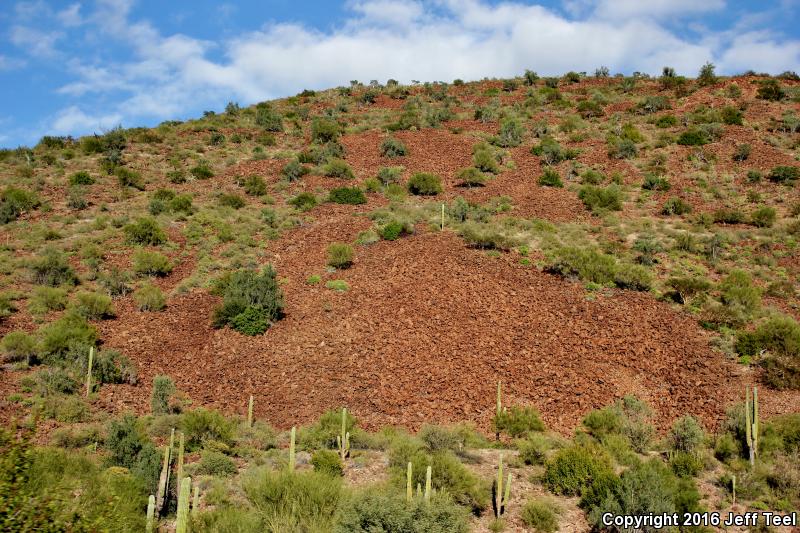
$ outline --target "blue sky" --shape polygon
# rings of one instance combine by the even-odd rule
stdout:
[[[690,76],[709,59],[721,74],[731,74],[750,69],[775,73],[800,69],[800,0],[505,0],[451,0],[243,1],[239,2],[128,0],[6,0],[0,10],[0,147],[35,144],[42,135],[80,135],[122,126],[155,125],[164,120],[197,117],[206,109],[221,110],[229,100],[245,105],[302,91],[348,84],[349,80],[445,81],[516,75],[529,68],[547,76],[571,70],[588,71],[605,64],[613,72],[658,72],[667,64]]]

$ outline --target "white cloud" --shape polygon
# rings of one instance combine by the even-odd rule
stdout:
[[[57,17],[61,24],[68,27],[73,27],[81,25],[83,21],[80,13],[81,5],[80,3],[74,3],[57,13]]]
[[[120,123],[124,117],[121,114],[115,113],[96,116],[89,115],[76,106],[71,106],[58,113],[48,131],[57,134],[68,134],[94,132],[98,132],[112,128]]]
[[[11,70],[25,66],[25,62],[19,59],[15,58],[11,58],[7,56],[0,55],[0,72],[5,71]]]
[[[720,10],[725,7],[725,0],[600,0],[596,0],[595,5],[595,14],[604,18],[642,17],[657,18],[676,16],[685,16],[700,13]]]
[[[56,42],[63,37],[63,33],[59,31],[42,31],[26,26],[18,26],[11,27],[10,39],[13,44],[34,56],[41,57],[51,57],[55,56],[57,52],[55,48]]]

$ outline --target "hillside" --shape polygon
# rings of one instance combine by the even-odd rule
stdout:
[[[35,147],[0,151],[0,336],[4,365],[0,375],[0,419],[34,426],[31,438],[42,454],[82,447],[100,480],[110,463],[142,482],[131,508],[100,521],[111,530],[131,521],[156,485],[161,459],[120,456],[111,434],[127,433],[143,450],[165,445],[172,426],[192,438],[187,468],[201,478],[202,507],[195,529],[232,532],[233,522],[276,531],[332,529],[344,506],[326,500],[319,517],[271,517],[247,484],[254,469],[285,468],[289,428],[302,425],[298,446],[318,458],[320,448],[334,447],[341,406],[355,416],[353,454],[344,461],[345,486],[405,486],[405,463],[432,464],[451,473],[457,488],[435,478],[444,531],[456,531],[461,510],[474,512],[464,523],[482,529],[526,530],[520,510],[529,499],[561,509],[561,530],[586,531],[616,489],[595,487],[591,477],[635,483],[634,475],[663,477],[667,492],[699,490],[695,505],[728,510],[730,474],[741,480],[740,509],[796,510],[800,485],[796,462],[800,408],[800,297],[798,293],[800,217],[800,82],[795,75],[716,77],[711,68],[692,80],[666,69],[661,78],[568,75],[541,79],[530,71],[516,79],[412,85],[359,83],[241,108],[235,103],[195,120],[105,132],[78,139],[45,136]],[[500,449],[516,478],[509,517],[494,523],[488,493]],[[748,467],[742,400],[756,386],[763,435],[760,464]],[[603,468],[567,489],[554,475],[555,462],[579,448]],[[226,424],[246,416],[251,395],[259,430]],[[243,490],[256,513],[231,519]],[[89,396],[84,393],[90,348],[95,348]],[[510,414],[497,417],[498,382]],[[226,477],[201,463],[225,464]],[[301,460],[304,483],[316,483]],[[165,508],[163,527],[172,527],[172,512]],[[153,401],[164,393],[161,412]]]

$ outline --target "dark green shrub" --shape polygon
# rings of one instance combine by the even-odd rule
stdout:
[[[45,361],[58,362],[71,353],[88,354],[89,347],[94,345],[97,339],[96,329],[87,323],[85,318],[73,312],[68,311],[59,319],[40,328],[38,334],[40,339],[39,350]]]
[[[363,191],[356,187],[351,188],[343,187],[341,188],[336,188],[331,190],[329,194],[329,200],[335,203],[342,204],[358,205],[367,203],[367,199]]]
[[[379,228],[379,234],[383,240],[392,241],[396,240],[405,234],[410,234],[411,232],[402,222],[396,221],[391,221]]]
[[[673,451],[695,454],[703,447],[705,439],[705,434],[699,422],[692,416],[686,415],[675,422],[672,427],[668,435],[668,440],[670,447]]]
[[[88,172],[84,171],[80,171],[73,174],[69,177],[68,183],[73,186],[78,185],[91,185],[95,183],[94,179]]]
[[[638,154],[638,149],[635,142],[629,138],[615,137],[609,140],[608,156],[617,159],[629,159],[634,157]]]
[[[114,174],[117,178],[119,184],[123,187],[130,187],[141,191],[145,189],[144,183],[140,174],[139,173],[128,169],[124,167],[118,167],[114,170]]]
[[[332,159],[342,159],[345,155],[344,147],[338,141],[333,141],[320,145],[312,145],[307,149],[298,154],[297,158],[300,163],[304,163],[323,164]]]
[[[545,164],[549,165],[553,165],[565,160],[575,159],[578,154],[575,150],[562,148],[560,144],[553,138],[547,135],[542,137],[540,143],[531,149],[531,153],[540,157]]]
[[[127,357],[114,350],[105,350],[97,353],[94,358],[92,370],[93,380],[93,384],[115,384],[126,383],[135,385],[137,381],[137,373],[136,369]],[[81,371],[84,375],[88,367],[88,353],[87,356],[81,360]]]
[[[191,168],[189,172],[195,179],[202,180],[208,179],[214,176],[214,172],[206,162],[199,162],[195,167]]]
[[[129,284],[131,277],[128,272],[122,271],[116,267],[112,267],[107,273],[101,273],[98,277],[98,281],[101,287],[105,289],[112,298],[123,296],[127,294],[131,291]]]
[[[669,296],[679,303],[683,304],[696,295],[711,289],[711,283],[704,279],[691,277],[674,277],[667,280],[666,285],[671,288],[674,293]]]
[[[383,157],[394,158],[405,156],[408,154],[406,146],[399,140],[393,137],[389,137],[382,142],[380,152]]]
[[[691,206],[682,199],[678,197],[672,197],[664,203],[661,210],[661,214],[666,215],[678,215],[678,216],[690,213],[692,210]]]
[[[559,451],[552,459],[547,462],[543,480],[548,489],[556,494],[563,495],[579,495],[592,484],[593,480],[604,474],[611,472],[611,462],[607,454],[599,448],[573,445]]]
[[[160,253],[143,250],[136,250],[133,255],[133,267],[135,272],[140,275],[153,276],[165,276],[171,272],[173,268],[168,257]]]
[[[159,311],[165,308],[166,302],[166,298],[161,290],[156,286],[150,283],[147,283],[143,285],[133,293],[133,297],[140,311]]]
[[[235,462],[230,458],[220,452],[205,450],[201,454],[201,459],[195,470],[195,474],[223,477],[231,476],[237,473],[237,467]]]
[[[658,128],[667,128],[676,126],[678,122],[676,115],[666,114],[668,115],[662,115],[657,118],[654,123]]]
[[[450,497],[445,494],[435,493],[428,502],[416,497],[408,504],[402,496],[382,491],[366,490],[357,493],[344,502],[340,510],[337,524],[334,530],[337,533],[387,533],[391,532],[418,533],[465,533],[469,530],[468,513],[454,503]]]
[[[757,287],[753,285],[751,276],[746,271],[740,270],[732,270],[722,281],[719,286],[721,294],[722,303],[733,308],[740,309],[746,313],[750,313],[756,310],[760,306],[761,300],[761,290]]]
[[[541,465],[545,463],[547,452],[551,447],[546,437],[541,434],[535,433],[530,433],[526,439],[518,442],[517,445],[519,452],[518,458],[528,465]]]
[[[514,118],[506,118],[501,121],[498,136],[494,139],[494,143],[505,148],[516,147],[522,144],[525,134],[525,130],[520,121]]]
[[[680,145],[689,146],[699,146],[707,144],[710,142],[707,136],[702,130],[695,128],[691,128],[681,133],[676,142]]]
[[[551,502],[544,500],[531,500],[524,505],[521,511],[521,519],[525,525],[540,533],[553,533],[558,531],[558,508]]]
[[[749,356],[756,356],[763,350],[767,350],[773,355],[795,357],[800,356],[800,326],[792,317],[780,315],[771,318],[761,324],[752,332],[740,332],[737,336],[735,348],[740,355]]]
[[[248,307],[243,312],[232,318],[229,324],[235,330],[245,335],[252,336],[263,334],[269,328],[270,324],[262,312],[252,307]]]
[[[320,144],[324,144],[338,140],[341,133],[341,127],[335,120],[324,118],[317,118],[312,123],[312,128],[311,137],[313,142]]]
[[[168,207],[171,211],[176,212],[180,212],[184,213],[188,215],[193,212],[192,197],[186,193],[181,195],[177,195],[169,201]]]
[[[260,176],[252,175],[245,178],[240,182],[247,195],[254,196],[262,196],[266,194],[267,190],[267,185],[265,180]]]
[[[715,223],[728,224],[739,224],[744,222],[745,218],[744,213],[736,208],[720,208],[713,213],[712,218]]]
[[[217,132],[212,132],[209,138],[209,144],[213,146],[218,146],[224,144],[226,138],[223,133]]]
[[[597,187],[590,185],[585,185],[580,188],[578,195],[588,209],[594,213],[601,213],[606,210],[611,211],[618,211],[622,210],[622,203],[623,197],[622,192],[617,186],[613,185],[606,187]]]
[[[557,188],[563,187],[563,183],[560,176],[556,170],[551,168],[545,168],[543,174],[539,177],[538,182],[540,186],[559,187]]]
[[[305,175],[310,171],[304,166],[296,159],[291,161],[285,166],[283,168],[281,172],[283,176],[287,181],[292,182],[297,181]]]
[[[556,250],[553,259],[547,267],[548,271],[567,277],[576,277],[582,280],[600,284],[608,284],[613,282],[617,266],[615,258],[591,249],[586,249],[574,247],[563,247]]]
[[[764,228],[773,226],[776,219],[776,211],[773,207],[763,206],[754,211],[751,215],[751,224],[757,227]]]
[[[103,294],[88,292],[79,292],[76,296],[76,300],[71,307],[76,313],[88,320],[94,320],[113,317],[114,313],[111,297]]]
[[[383,167],[378,171],[377,178],[384,186],[388,185],[392,183],[397,183],[401,181],[403,171],[403,167]]]
[[[34,362],[37,352],[36,339],[28,333],[21,331],[12,331],[5,335],[0,343],[0,347],[4,354],[3,360],[7,362],[27,361],[29,365]]]
[[[181,422],[181,428],[185,435],[187,450],[192,451],[202,446],[205,442],[214,441],[228,445],[233,443],[235,420],[225,416],[217,411],[198,408],[184,413]]]
[[[505,433],[514,438],[522,437],[531,432],[544,431],[545,427],[541,419],[538,411],[532,407],[520,407],[514,406],[509,409],[505,410],[500,413],[495,415],[493,422],[495,432],[500,433]]]
[[[772,78],[760,81],[758,90],[757,91],[757,98],[772,101],[779,101],[785,98],[786,94],[777,80]]]
[[[328,246],[328,257],[327,264],[332,267],[339,269],[343,269],[348,268],[352,265],[354,254],[353,248],[349,244],[343,243],[333,243]]]
[[[255,120],[256,124],[262,127],[266,132],[282,132],[284,128],[282,116],[268,103],[263,102],[256,105],[256,113]]]
[[[78,278],[63,252],[53,247],[46,247],[38,256],[31,260],[30,267],[34,283],[54,287],[61,285],[73,285],[78,283]]]
[[[597,409],[589,412],[584,418],[582,423],[588,430],[590,434],[599,440],[601,440],[608,435],[617,434],[621,432],[624,424],[624,415],[621,410],[614,406],[608,406],[601,409]]]
[[[435,174],[420,172],[411,176],[407,185],[409,192],[415,195],[435,195],[443,191],[440,178]]]
[[[269,265],[260,273],[254,270],[240,270],[228,274],[218,281],[215,291],[223,296],[223,304],[215,310],[214,319],[215,328],[229,324],[235,327],[234,320],[249,309],[251,310],[248,314],[240,319],[239,326],[246,330],[248,334],[253,334],[254,326],[266,326],[258,333],[263,333],[272,322],[282,317],[284,305],[282,292],[278,285],[276,271]]]
[[[717,82],[717,78],[715,72],[715,67],[711,62],[706,62],[701,68],[697,78],[697,82],[699,86],[703,87],[715,84]]]
[[[219,205],[225,207],[229,207],[236,210],[240,209],[246,205],[245,199],[239,195],[234,193],[221,193],[218,198]]]
[[[0,224],[5,224],[15,220],[24,213],[32,210],[39,206],[39,201],[35,193],[30,192],[14,187],[9,187],[0,194]]]
[[[151,396],[151,411],[153,415],[169,414],[169,402],[172,395],[176,392],[176,388],[174,382],[169,376],[163,375],[156,375],[153,379],[153,384]]]
[[[788,184],[793,184],[798,179],[800,179],[800,167],[790,166],[776,166],[771,171],[768,177],[770,181],[777,183]]]
[[[665,191],[669,190],[671,186],[668,180],[662,176],[660,176],[653,174],[647,174],[642,184],[642,189],[648,190]]]
[[[671,106],[668,98],[660,95],[654,96],[647,96],[643,101],[638,104],[638,108],[645,114],[650,114],[669,109],[671,108]]]
[[[733,106],[725,106],[720,110],[720,114],[723,122],[728,125],[743,125],[743,115],[740,110]]]
[[[733,160],[739,162],[747,160],[751,154],[752,148],[750,144],[742,144],[737,146],[735,152],[733,156]]]
[[[331,159],[328,163],[323,166],[322,171],[324,176],[342,179],[354,179],[355,175],[349,165],[343,159]]]
[[[167,239],[166,235],[155,219],[148,217],[142,217],[135,222],[127,225],[123,229],[127,242],[134,244],[145,245],[159,245],[165,243]]]
[[[485,174],[475,167],[468,167],[458,171],[455,176],[460,180],[459,186],[468,187],[482,186],[486,183],[486,178]]]
[[[644,266],[626,263],[620,263],[617,268],[614,274],[614,282],[619,288],[640,291],[648,291],[652,285],[652,276],[648,270]]]
[[[581,117],[585,118],[600,117],[604,115],[603,107],[597,102],[593,100],[582,100],[577,106],[577,110]]]
[[[672,471],[679,477],[695,477],[703,471],[705,466],[702,458],[696,454],[680,451],[672,454],[669,460],[669,464]]]
[[[497,174],[500,170],[498,161],[495,155],[489,147],[478,145],[474,151],[473,160],[474,167],[479,171]]]
[[[317,200],[315,196],[311,193],[307,192],[302,192],[288,201],[288,203],[303,212],[308,211],[317,205]]]
[[[334,451],[325,449],[321,450],[318,450],[312,455],[311,462],[315,472],[328,475],[335,477],[342,477],[344,470],[343,465],[338,453]]]

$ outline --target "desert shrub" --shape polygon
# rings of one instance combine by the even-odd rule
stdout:
[[[130,187],[141,191],[145,189],[143,179],[139,173],[123,167],[117,167],[114,171],[114,173],[120,186],[125,187]]]
[[[412,175],[407,185],[409,192],[415,195],[435,195],[443,191],[442,190],[441,180],[437,175],[430,173],[420,172]]]
[[[711,283],[704,279],[685,276],[683,277],[673,277],[668,279],[666,284],[673,292],[670,297],[679,303],[683,304],[696,295],[711,289]]]
[[[662,115],[657,118],[654,123],[658,128],[667,128],[676,126],[678,122],[677,117],[671,114]]]
[[[341,133],[341,127],[335,120],[324,118],[317,118],[312,123],[311,137],[313,142],[321,144],[332,142],[337,140]]]
[[[186,446],[188,450],[195,450],[208,441],[214,441],[228,445],[233,443],[235,420],[225,416],[217,411],[198,408],[184,413],[181,422],[181,428],[186,438]]]
[[[437,493],[432,496],[430,502],[426,502],[419,498],[415,498],[408,504],[402,496],[384,491],[374,490],[365,490],[357,493],[343,503],[340,509],[337,524],[334,530],[337,533],[375,533],[399,531],[411,533],[466,533],[469,529],[467,513],[446,495]]]
[[[12,331],[5,335],[0,343],[4,355],[3,360],[7,362],[27,361],[29,365],[34,361],[38,351],[37,346],[36,339],[28,333],[21,331]]]
[[[638,149],[635,142],[631,139],[619,137],[614,137],[609,140],[608,156],[617,159],[629,159],[634,157],[638,154]]]
[[[647,174],[642,184],[642,189],[648,190],[665,191],[669,190],[671,186],[668,180],[662,176],[660,176],[653,174]]]
[[[672,454],[669,460],[669,465],[672,471],[679,477],[695,477],[701,473],[704,469],[704,463],[703,458],[696,454],[687,452],[680,451]]]
[[[691,128],[681,133],[676,142],[680,145],[689,146],[699,146],[707,144],[710,142],[707,136],[702,130],[695,128]]]
[[[213,146],[218,146],[224,144],[226,138],[225,138],[224,134],[215,131],[210,134],[209,139],[209,144]]]
[[[272,531],[331,531],[333,524],[333,519],[341,497],[341,481],[337,478],[311,471],[295,472],[284,471],[274,472],[259,469],[248,472],[242,483],[245,494],[264,524],[269,524]]]
[[[717,437],[714,447],[714,454],[717,459],[723,462],[726,462],[734,457],[738,457],[741,451],[735,438],[729,433],[723,433]]]
[[[608,284],[613,282],[617,264],[614,257],[594,250],[575,247],[563,247],[556,250],[553,258],[546,270],[568,277],[573,277],[599,284]]]
[[[219,195],[218,200],[219,205],[223,207],[229,207],[236,210],[240,209],[246,205],[245,199],[239,195],[234,193],[223,193]]]
[[[543,174],[538,178],[538,182],[540,186],[559,187],[563,187],[563,183],[561,177],[555,169],[549,168],[545,168]]]
[[[611,471],[611,461],[607,454],[599,448],[573,445],[559,451],[552,459],[547,462],[543,480],[548,489],[556,494],[563,495],[579,495],[599,477]]]
[[[757,227],[765,228],[773,226],[776,219],[776,211],[774,208],[766,206],[762,206],[751,213],[751,224]]]
[[[53,395],[67,395],[72,394],[78,390],[81,386],[78,382],[68,370],[59,366],[43,368],[34,375],[34,384],[31,390],[40,396],[47,397]]]
[[[791,184],[800,178],[800,167],[790,166],[775,166],[770,172],[768,177],[771,182],[786,184]]]
[[[551,447],[547,437],[539,433],[529,433],[525,440],[518,441],[517,446],[519,452],[518,456],[521,461],[528,465],[540,465],[544,464],[547,456],[547,452]]]
[[[479,144],[474,151],[473,156],[473,162],[474,166],[477,170],[496,174],[500,169],[498,161],[496,156],[488,146],[483,146]]]
[[[494,140],[496,145],[507,148],[519,146],[523,141],[525,130],[520,121],[514,118],[506,118],[501,121],[498,135]]]
[[[298,160],[294,159],[284,166],[281,172],[282,175],[287,181],[292,182],[297,181],[309,172],[308,168],[302,165]]]
[[[30,268],[32,272],[32,281],[37,284],[54,287],[61,285],[73,285],[77,283],[78,279],[72,267],[70,266],[64,253],[53,247],[46,247],[38,256],[31,260],[30,264]]]
[[[532,407],[522,407],[512,406],[511,408],[496,414],[493,421],[494,430],[498,433],[506,433],[513,438],[519,438],[531,432],[540,431],[544,431],[545,427],[541,419],[538,411]]]
[[[237,470],[236,464],[232,459],[217,451],[209,450],[204,450],[201,454],[201,458],[195,470],[195,474],[225,477],[236,474]]]
[[[735,350],[741,355],[753,357],[765,349],[774,355],[796,357],[800,354],[800,326],[793,318],[783,315],[773,317],[762,323],[752,332],[743,331],[738,333]]]
[[[202,180],[208,179],[214,176],[214,172],[211,168],[207,162],[200,161],[196,166],[191,168],[189,172],[195,179]]]
[[[175,212],[181,212],[187,214],[187,215],[193,213],[192,198],[189,194],[184,194],[182,195],[177,195],[169,201],[168,205],[169,209]]]
[[[332,159],[322,167],[323,176],[344,179],[354,179],[355,175],[349,165],[343,159]]]
[[[728,224],[739,224],[744,222],[745,216],[743,212],[736,208],[719,208],[712,214],[712,218],[715,223]]]
[[[602,173],[592,169],[590,169],[581,174],[581,183],[584,185],[598,185],[602,183],[605,179]]]
[[[394,158],[401,157],[407,155],[408,151],[405,145],[400,140],[393,137],[389,137],[383,141],[380,148],[380,152],[383,157]]]
[[[88,320],[93,320],[106,318],[114,316],[114,312],[111,297],[104,294],[83,291],[78,293],[71,307],[78,314]]]
[[[262,196],[266,194],[267,190],[267,185],[265,180],[261,176],[255,175],[251,175],[242,180],[241,184],[247,195],[254,196]]]
[[[160,288],[150,283],[147,283],[143,285],[133,293],[133,297],[140,311],[159,311],[165,308],[166,302],[166,298]]]
[[[446,451],[435,452],[429,455],[420,450],[412,453],[401,463],[403,473],[408,462],[412,462],[412,485],[419,483],[425,484],[425,473],[428,465],[432,467],[432,486],[438,491],[446,492],[459,504],[469,507],[473,512],[478,513],[485,508],[489,500],[488,488],[481,483],[479,479],[464,466],[452,452]]]
[[[565,160],[574,159],[578,154],[576,150],[562,148],[560,144],[553,138],[547,135],[542,137],[540,143],[531,149],[531,153],[540,157],[545,164],[549,165],[553,165]]]
[[[592,436],[600,440],[609,435],[620,433],[624,423],[624,413],[614,405],[590,411],[584,418],[582,422]]]
[[[477,168],[473,167],[468,167],[460,170],[455,174],[459,181],[459,186],[468,187],[483,186],[486,181],[486,175]]]
[[[99,274],[98,281],[101,287],[113,298],[119,297],[128,294],[131,290],[129,284],[131,277],[128,272],[122,271],[115,267],[113,267],[106,273]]]
[[[327,248],[328,256],[327,264],[332,267],[339,269],[345,269],[350,267],[353,263],[354,253],[352,246],[345,243],[333,243]]]
[[[722,281],[719,286],[721,299],[722,303],[732,308],[739,309],[746,313],[752,313],[760,306],[761,300],[761,290],[757,287],[753,285],[751,276],[746,271],[740,270],[732,270]]]
[[[721,118],[724,123],[730,125],[743,125],[743,115],[741,111],[733,106],[724,106],[720,111]]]
[[[583,100],[577,104],[577,109],[578,113],[584,118],[600,117],[604,114],[602,106],[597,102],[593,100]]]
[[[288,201],[288,203],[293,206],[299,210],[304,212],[309,210],[316,206],[318,202],[315,196],[311,193],[306,192],[302,192]]]
[[[607,210],[612,211],[618,211],[622,210],[622,201],[623,197],[622,192],[617,186],[613,185],[606,187],[597,187],[590,185],[583,185],[579,191],[578,196],[587,208],[594,213],[600,213]]]
[[[28,304],[28,310],[33,314],[44,314],[50,311],[58,311],[66,308],[67,300],[67,293],[66,289],[56,287],[42,286],[38,286],[33,288]]]
[[[133,264],[134,272],[140,275],[153,276],[165,276],[171,272],[173,268],[168,257],[160,253],[143,250],[136,250],[133,255]]]
[[[717,82],[717,78],[715,72],[715,67],[711,62],[706,62],[701,68],[698,75],[697,80],[698,85],[702,87],[712,85]]]
[[[671,449],[678,452],[697,453],[704,446],[705,436],[703,429],[697,420],[691,416],[687,415],[675,421],[668,435],[668,441]]]
[[[142,217],[135,222],[124,226],[123,230],[126,236],[126,241],[133,244],[146,245],[159,245],[164,243],[168,240],[166,234],[155,219],[148,217]]]
[[[525,525],[540,533],[553,533],[558,530],[558,508],[550,501],[538,499],[540,500],[531,500],[524,505],[521,511],[521,519]]]
[[[72,186],[81,185],[91,185],[95,183],[94,179],[88,172],[84,171],[80,171],[70,175],[68,180],[68,184]]]
[[[459,233],[468,245],[479,249],[508,251],[523,243],[521,238],[514,233],[496,224],[483,224],[471,222],[467,222],[459,227]]]
[[[312,455],[311,462],[315,472],[335,477],[339,477],[343,476],[343,465],[338,453],[331,450],[324,449],[322,450],[318,450]]]
[[[666,215],[678,215],[678,216],[690,213],[692,209],[691,206],[679,197],[673,197],[664,202],[661,210],[661,214]]]
[[[83,448],[96,442],[101,442],[105,439],[101,432],[101,428],[96,425],[86,425],[88,426],[69,427],[59,428],[53,432],[51,440],[52,445],[60,448],[73,449]]]
[[[398,183],[402,179],[403,167],[383,167],[378,170],[377,178],[384,186],[388,185],[392,183]]]
[[[321,448],[336,448],[337,444],[337,437],[341,432],[342,411],[338,409],[327,411],[321,415],[319,419],[311,426],[302,428],[297,432],[297,444],[300,449],[310,450]],[[345,431],[351,433],[351,441],[355,444],[357,429],[357,420],[349,410],[346,415],[345,427]]]
[[[407,227],[407,225],[399,221],[393,220],[380,227],[378,233],[383,240],[392,241],[396,240],[404,235],[413,233],[413,227],[411,228]]]
[[[283,123],[283,118],[269,103],[264,102],[257,104],[255,119],[256,124],[260,126],[267,132],[282,132],[284,128]]]
[[[358,205],[367,203],[367,199],[363,191],[356,187],[351,188],[345,187],[332,189],[329,194],[329,200],[335,203],[342,204]]]
[[[107,383],[112,384],[118,384],[123,383],[136,384],[137,380],[137,374],[136,369],[127,357],[114,350],[104,350],[96,354],[94,360],[92,369],[93,381],[95,385]],[[83,374],[88,368],[88,355],[81,363]]]
[[[769,79],[760,81],[757,91],[757,98],[770,101],[778,101],[783,99],[786,95],[780,84],[776,79],[771,78]]]
[[[0,224],[5,224],[15,220],[24,213],[32,210],[39,206],[39,201],[36,194],[25,190],[13,187],[7,187],[0,195]]]
[[[751,154],[752,148],[750,144],[742,144],[737,146],[733,156],[733,160],[739,162],[747,160]]]
[[[151,411],[153,415],[169,414],[169,402],[171,397],[176,392],[176,388],[174,382],[169,376],[163,375],[156,375],[153,379],[153,384],[151,396]]]
[[[282,317],[284,305],[282,292],[277,281],[277,275],[270,264],[260,273],[254,270],[240,270],[227,274],[217,283],[216,292],[223,296],[223,304],[214,311],[214,327],[221,327],[228,324],[239,331],[246,330],[248,334],[253,334],[254,329],[260,329],[259,333],[263,333],[272,322]],[[247,315],[237,318],[249,310]],[[253,323],[259,327],[254,328]]]
[[[644,266],[626,263],[620,263],[614,274],[614,282],[619,288],[640,291],[644,291],[649,290],[652,285],[652,274]]]

